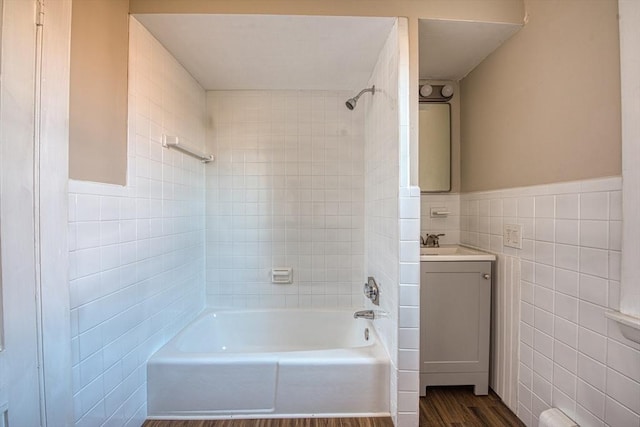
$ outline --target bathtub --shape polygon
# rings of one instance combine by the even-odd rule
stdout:
[[[327,310],[272,310],[228,311],[206,311],[153,355],[147,365],[148,417],[153,419],[254,418],[389,416],[389,359],[369,320],[353,319],[353,311]]]

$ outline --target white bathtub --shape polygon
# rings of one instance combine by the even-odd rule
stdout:
[[[323,310],[257,310],[253,311],[208,311],[200,316],[151,357],[148,363],[148,417],[154,419],[243,418],[339,416],[389,416],[389,359],[370,322],[362,319],[353,319],[353,311]],[[368,328],[368,339],[364,338]]]

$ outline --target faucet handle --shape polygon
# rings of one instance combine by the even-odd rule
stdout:
[[[428,246],[435,247],[439,247],[439,238],[446,235],[443,233],[439,234],[429,234],[426,239],[425,246],[430,247]]]

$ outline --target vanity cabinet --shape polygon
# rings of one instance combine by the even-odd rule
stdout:
[[[421,266],[421,300],[420,353],[420,394],[425,395],[427,386],[436,385],[474,385],[474,394],[479,395],[488,394],[490,335],[491,300],[491,261],[464,261],[432,262],[422,261]]]

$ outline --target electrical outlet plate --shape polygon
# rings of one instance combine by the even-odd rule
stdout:
[[[520,249],[522,249],[522,239],[523,229],[522,225],[516,224],[505,224],[503,231],[503,245],[509,247]]]

